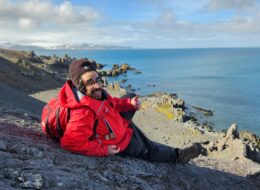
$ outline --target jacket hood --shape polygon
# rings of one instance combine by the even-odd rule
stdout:
[[[72,89],[73,87],[72,81],[68,80],[63,86],[59,92],[58,97],[59,100],[62,105],[69,108],[74,108],[81,107],[81,106],[80,102],[76,100],[75,94],[74,94]]]

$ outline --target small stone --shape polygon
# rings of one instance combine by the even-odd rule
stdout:
[[[7,146],[5,142],[1,140],[0,141],[0,150],[7,150]]]
[[[208,140],[203,140],[205,141],[201,141],[201,144],[207,145],[211,142]]]
[[[216,147],[214,142],[212,140],[209,144],[209,151],[211,152],[218,149],[216,148],[218,147]]]

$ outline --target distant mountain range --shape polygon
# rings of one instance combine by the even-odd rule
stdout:
[[[58,46],[53,47],[50,49],[67,50],[94,50],[111,49],[129,49],[133,48],[129,46],[124,46],[108,45],[100,45],[89,43],[83,43],[81,44],[66,44]]]
[[[109,45],[99,45],[90,43],[74,44],[66,44],[55,46],[49,48],[45,48],[38,46],[25,46],[17,44],[15,44],[7,42],[8,43],[0,43],[0,48],[15,50],[22,50],[26,51],[35,50],[73,50],[96,50],[115,49],[130,49],[133,47],[129,46],[125,46]]]
[[[21,50],[25,51],[38,50],[44,50],[45,48],[37,46],[26,46],[15,44],[13,44],[8,42],[6,43],[0,43],[0,48],[8,49],[12,50],[16,50],[23,51]]]

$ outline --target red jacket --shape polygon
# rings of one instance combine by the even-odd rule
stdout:
[[[120,148],[120,152],[124,151],[128,145],[132,136],[132,129],[128,127],[129,123],[126,119],[122,118],[119,112],[123,112],[127,111],[134,110],[134,108],[131,104],[129,98],[118,98],[112,97],[107,94],[107,99],[103,100],[97,100],[92,98],[88,96],[84,96],[78,103],[71,88],[71,81],[67,81],[60,91],[58,97],[60,101],[63,106],[70,108],[70,119],[66,127],[64,135],[61,139],[61,147],[65,149],[73,152],[82,154],[90,156],[108,156],[108,145],[116,145]],[[98,122],[96,133],[98,138],[90,139],[93,134],[94,123],[97,118]],[[111,129],[114,134],[115,138],[111,139],[106,139],[105,136],[110,133],[109,128],[106,126],[109,125]]]

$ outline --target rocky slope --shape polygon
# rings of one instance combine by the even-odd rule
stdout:
[[[15,51],[0,49],[0,61],[1,65],[0,72],[0,79],[6,84],[23,92],[27,93],[33,93],[58,87],[63,83],[63,78],[56,74],[54,70],[48,71],[49,65],[45,64],[37,57],[33,56],[34,54],[27,52],[23,52]],[[48,69],[42,69],[46,67]]]
[[[28,52],[24,51],[18,51],[3,49],[0,48],[0,61],[1,65],[0,70],[0,80],[5,82],[6,84],[26,93],[30,94],[57,88],[61,86],[68,77],[68,68],[70,63],[76,59],[72,58],[65,54],[64,57],[59,57],[55,55],[51,56],[40,56],[36,55],[33,51]],[[109,77],[117,76],[121,74],[124,74],[128,71],[132,71],[137,73],[141,73],[139,71],[124,62],[122,65],[115,64],[111,69],[105,70],[101,70],[105,65],[96,62],[96,61],[88,59],[90,61],[95,64],[98,71],[101,76],[111,76]],[[87,59],[86,57],[81,59]]]
[[[182,165],[170,163],[153,163],[137,159],[116,156],[107,158],[102,158],[88,157],[69,153],[59,148],[59,145],[47,139],[41,132],[39,126],[39,119],[31,116],[20,110],[16,109],[1,108],[0,113],[0,180],[0,188],[9,190],[14,189],[242,189],[240,190],[249,189],[255,190],[260,188],[259,174],[247,174],[246,176],[235,174],[229,171],[229,168],[237,168],[243,171],[248,169],[237,162],[228,162],[201,156],[192,162],[186,165]],[[225,165],[224,169],[219,169],[219,163]]]

